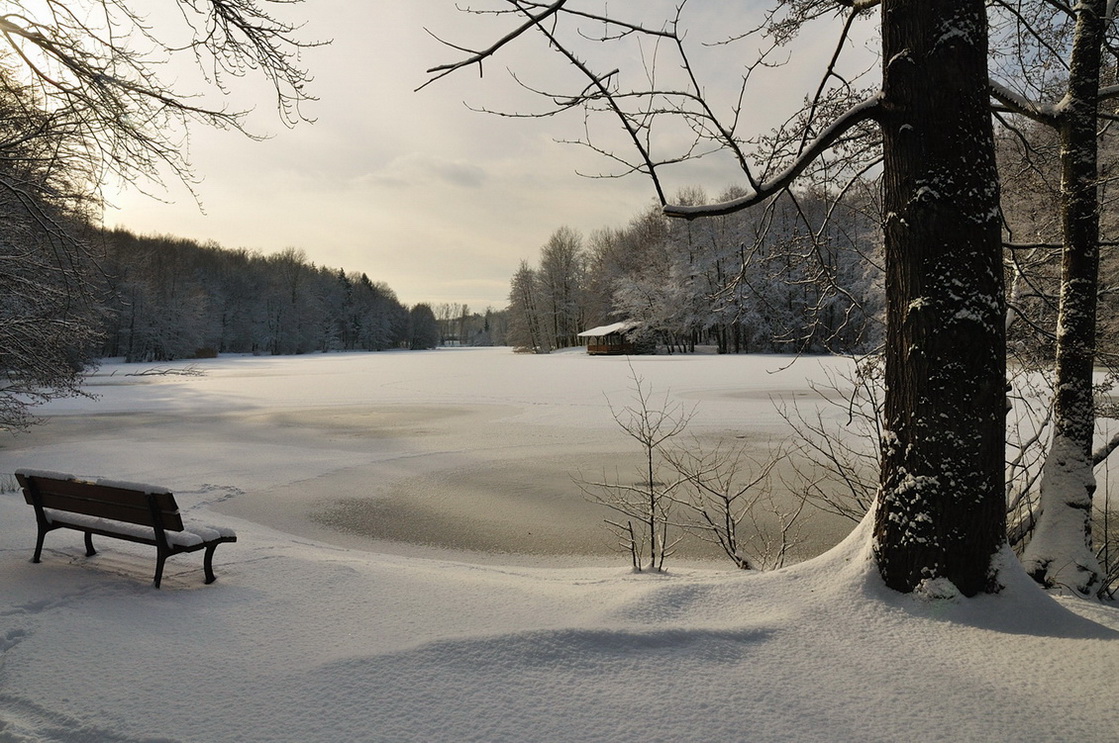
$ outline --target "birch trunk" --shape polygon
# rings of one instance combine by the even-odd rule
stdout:
[[[1056,354],[1053,439],[1043,469],[1035,531],[1021,558],[1031,576],[1045,587],[1062,586],[1088,596],[1099,587],[1101,569],[1092,549],[1091,519],[1094,484],[1092,449],[1095,421],[1093,390],[1099,260],[1099,212],[1097,188],[1097,111],[1106,0],[1084,0],[1077,5],[1077,21],[1070,63],[1068,104],[1060,120],[1062,174],[1061,191],[1063,246]]]

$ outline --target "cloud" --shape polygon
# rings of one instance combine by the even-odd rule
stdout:
[[[272,252],[288,247],[302,248],[317,264],[364,272],[388,283],[405,301],[466,302],[472,306],[503,305],[507,299],[507,282],[521,259],[538,260],[540,247],[559,226],[570,226],[586,234],[598,228],[623,225],[652,202],[653,186],[640,175],[619,180],[584,178],[575,175],[617,172],[616,163],[588,149],[557,144],[555,140],[581,138],[585,122],[579,112],[535,121],[480,114],[463,105],[506,111],[535,111],[541,102],[503,72],[509,66],[535,85],[570,84],[571,68],[537,39],[511,45],[479,75],[466,71],[415,93],[430,66],[460,56],[431,37],[425,27],[464,45],[482,48],[508,27],[508,18],[462,13],[446,0],[384,0],[376,3],[318,0],[306,19],[309,39],[334,39],[331,45],[304,50],[318,100],[307,107],[314,124],[285,130],[265,104],[253,119],[253,131],[274,135],[265,142],[253,142],[233,133],[195,129],[190,153],[202,181],[197,192],[207,212],[201,214],[187,190],[172,183],[164,204],[130,192],[111,196],[120,208],[106,216],[109,224]],[[752,86],[740,132],[744,136],[766,131],[771,124],[754,116],[784,117],[788,113],[778,103],[787,98],[798,106],[804,91],[814,89],[819,56],[831,54],[826,32],[810,38],[818,48]],[[741,179],[733,162],[711,157],[662,174],[667,192],[701,183],[711,195]],[[742,11],[697,3],[702,24],[724,24]],[[620,156],[631,157],[630,145],[607,116],[601,130]],[[716,81],[737,90],[738,64],[712,68]],[[616,61],[639,85],[642,72],[638,59]],[[675,7],[667,0],[650,0],[640,13]],[[727,32],[719,25],[711,35],[718,38]]]
[[[414,152],[403,156],[397,157],[375,172],[357,179],[358,184],[380,187],[404,187],[417,188],[436,185],[443,185],[465,189],[477,189],[483,187],[488,181],[487,170],[478,164],[459,160],[452,160],[421,152]]]

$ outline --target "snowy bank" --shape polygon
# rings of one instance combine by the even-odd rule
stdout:
[[[292,538],[248,523],[234,523],[243,540],[230,548],[216,584],[202,587],[198,568],[187,559],[170,566],[161,592],[147,585],[151,555],[120,542],[88,561],[77,543],[55,543],[40,566],[28,563],[26,506],[9,494],[0,502],[0,577],[6,589],[0,621],[0,740],[9,741],[891,741],[1113,741],[1119,717],[1111,700],[1119,689],[1119,614],[1092,604],[1059,605],[1019,576],[1002,596],[960,600],[896,596],[879,585],[859,537],[816,560],[769,575],[682,569],[661,576],[632,574],[616,567],[568,569],[506,568],[344,550]]]
[[[183,741],[323,741],[666,741],[1114,741],[1119,730],[1119,611],[1096,603],[1051,600],[1010,564],[1003,595],[970,599],[901,596],[883,588],[867,558],[866,537],[858,530],[838,547],[808,562],[765,575],[671,564],[665,575],[632,574],[617,557],[578,567],[525,567],[355,549],[232,515],[226,508],[251,488],[315,489],[318,478],[351,456],[376,464],[376,453],[347,439],[306,448],[306,457],[279,437],[246,440],[233,456],[204,435],[202,420],[233,400],[244,417],[287,405],[281,387],[309,397],[314,386],[327,400],[299,399],[293,407],[342,404],[353,389],[298,378],[299,364],[343,370],[343,362],[313,358],[271,368],[275,377],[253,376],[254,359],[224,363],[204,377],[137,385],[105,384],[102,401],[69,401],[65,414],[79,417],[132,411],[138,430],[121,423],[103,437],[49,433],[49,426],[0,450],[0,473],[26,466],[157,483],[172,488],[187,517],[236,529],[240,540],[216,556],[217,583],[205,587],[193,555],[170,558],[162,591],[150,588],[151,548],[103,539],[99,555],[86,559],[79,535],[49,534],[42,564],[29,563],[34,539],[33,511],[16,492],[0,496],[0,741]],[[601,368],[557,357],[553,365],[586,373],[569,385],[601,386],[579,398],[546,391],[537,405],[526,392],[491,396],[508,419],[586,427],[588,437],[611,427],[588,414],[604,383]],[[711,398],[733,381],[714,366],[707,383],[687,359],[650,362],[663,383],[676,380],[695,398]],[[378,379],[394,398],[357,397],[357,404],[413,404],[402,388],[437,398],[461,393],[439,374],[422,383],[411,368],[402,380]],[[492,353],[484,356],[496,376],[511,374]],[[718,413],[733,424],[735,397]],[[177,436],[175,410],[189,431]]]

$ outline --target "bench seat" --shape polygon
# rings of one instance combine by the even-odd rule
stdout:
[[[53,524],[79,530],[106,531],[128,536],[130,540],[155,545],[157,537],[153,528],[96,517],[44,508],[47,520]],[[236,539],[236,532],[229,528],[185,523],[183,531],[165,533],[168,544],[185,550],[193,547],[204,546],[205,543],[221,539]]]

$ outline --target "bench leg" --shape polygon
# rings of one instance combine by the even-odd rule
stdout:
[[[40,526],[38,530],[36,545],[32,561],[34,563],[41,563],[41,554],[45,538],[46,530]]]
[[[204,557],[205,584],[213,583],[216,579],[212,566],[212,558],[217,546],[216,542],[207,546]]]
[[[158,589],[160,586],[165,562],[167,555],[161,550],[157,557],[157,561],[156,570],[154,578],[154,587]]]
[[[92,539],[92,532],[85,532],[85,537],[86,555],[87,557],[95,555],[96,551],[93,546]]]

